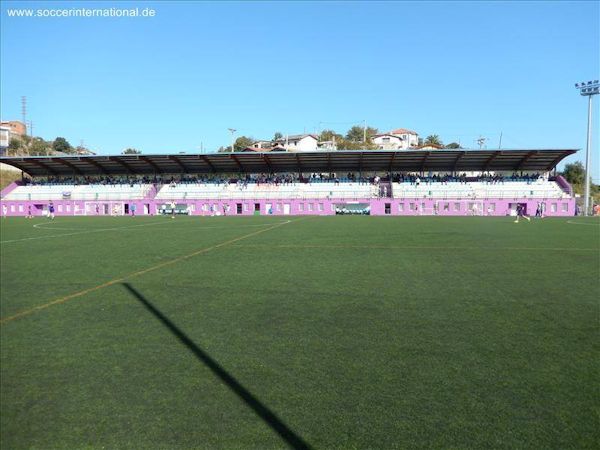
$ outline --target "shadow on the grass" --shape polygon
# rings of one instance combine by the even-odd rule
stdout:
[[[236,394],[269,426],[291,447],[295,449],[310,449],[311,447],[299,436],[293,431],[266,406],[262,403],[211,357],[199,347],[182,331],[155,307],[140,293],[128,283],[123,283],[124,287],[173,334],[176,338],[192,352],[197,358],[201,362],[205,365]]]

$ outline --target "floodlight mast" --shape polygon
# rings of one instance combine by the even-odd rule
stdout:
[[[237,130],[233,128],[228,128],[228,129],[231,133],[232,144],[231,145],[231,152],[233,153],[235,151],[234,148],[234,134]]]
[[[584,215],[586,216],[590,215],[589,207],[590,193],[591,148],[592,130],[592,98],[600,92],[600,85],[599,80],[594,80],[575,84],[575,87],[580,90],[580,95],[584,96],[588,96],[588,116],[587,133],[586,154],[585,181]]]

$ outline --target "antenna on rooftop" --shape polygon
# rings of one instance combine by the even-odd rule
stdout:
[[[479,149],[482,149],[485,144],[487,140],[487,138],[483,137],[480,136],[476,141],[479,146]]]

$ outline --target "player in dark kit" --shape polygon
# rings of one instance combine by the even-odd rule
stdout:
[[[517,217],[515,221],[513,222],[517,223],[519,222],[519,218],[522,217],[526,219],[528,221],[530,221],[530,219],[524,212],[525,209],[523,205],[519,203],[518,205],[517,203]]]

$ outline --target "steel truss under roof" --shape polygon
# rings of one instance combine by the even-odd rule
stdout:
[[[287,152],[265,153],[246,152],[238,153],[127,155],[109,156],[65,156],[1,157],[0,162],[13,166],[32,176],[115,175],[131,175],[224,173],[339,172],[367,172],[371,171],[402,172],[533,171],[550,171],[563,159],[578,151],[571,149],[452,150],[444,150],[392,151],[381,150],[314,152]]]

